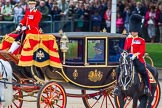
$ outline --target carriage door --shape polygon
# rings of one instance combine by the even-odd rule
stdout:
[[[107,43],[107,38],[105,37],[86,37],[86,44],[84,45],[86,45],[85,49],[86,47],[85,52],[85,63],[91,65],[107,65],[107,61],[106,63],[107,60],[106,57],[107,59],[107,49],[106,51],[107,47],[106,45]]]

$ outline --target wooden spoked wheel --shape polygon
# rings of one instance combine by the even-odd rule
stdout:
[[[161,94],[161,90],[159,82],[158,82],[154,91],[153,95],[152,99],[153,97],[152,102],[150,107],[153,108],[157,108],[160,100]],[[115,98],[115,103],[117,108],[120,108],[120,105],[118,96],[115,96],[114,100]],[[131,98],[129,101],[126,101],[124,108],[128,108],[128,105],[129,107],[132,100]]]
[[[16,86],[15,88],[13,84],[13,100],[11,105],[7,107],[10,108],[21,108],[23,103],[23,93],[20,89],[16,89]],[[15,78],[14,80],[13,78],[13,82],[16,82]]]
[[[82,90],[82,94],[85,95],[82,99],[86,108],[108,108],[112,107],[110,108],[115,108],[114,100],[114,96],[112,94],[113,89],[108,89],[110,90],[106,90],[95,92],[90,91],[92,92],[90,92],[86,90]]]
[[[66,104],[67,100],[64,88],[59,84],[55,82],[51,81],[51,82],[46,83],[40,90],[38,94],[37,104],[37,108],[56,108],[54,107],[59,108],[66,108]]]
[[[160,101],[161,95],[161,90],[159,82],[158,82],[153,96],[152,105],[151,103],[152,108],[157,108]]]

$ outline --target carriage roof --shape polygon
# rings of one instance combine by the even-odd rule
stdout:
[[[101,38],[101,36],[105,37],[114,38],[118,37],[123,38],[126,36],[122,34],[113,33],[101,32],[65,32],[65,33],[68,38],[78,38],[91,37],[95,37],[100,36]],[[57,37],[61,37],[60,33],[52,33]]]

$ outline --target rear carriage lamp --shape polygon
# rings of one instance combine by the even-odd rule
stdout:
[[[60,48],[63,53],[63,64],[65,64],[65,54],[68,50],[69,49],[68,46],[69,41],[67,35],[66,37],[65,32],[61,38],[60,43]]]
[[[65,32],[61,38],[60,43],[60,48],[62,52],[67,52],[68,48],[68,45],[69,41],[66,35],[65,36]]]

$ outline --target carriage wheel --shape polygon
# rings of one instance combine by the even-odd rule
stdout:
[[[86,90],[82,90],[82,94],[85,96],[82,98],[84,104],[86,108],[108,108],[112,107],[110,108],[115,108],[115,106],[113,102],[114,98],[112,94],[113,90],[113,88],[111,89],[105,90],[92,93],[88,93],[88,91]]]
[[[158,81],[154,95],[153,100],[151,106],[152,104],[152,108],[157,108],[160,101],[161,94],[161,90],[159,82]]]
[[[38,108],[56,108],[54,107],[61,108],[66,108],[66,96],[64,88],[59,84],[55,82],[51,81],[51,82],[46,83],[40,90],[38,94],[37,105]]]
[[[23,100],[22,100],[23,99],[23,92],[20,90],[19,89],[14,89],[14,87],[13,87],[13,101],[12,101],[12,104],[10,106],[8,106],[8,108],[21,108],[23,103]],[[13,82],[16,82],[16,80],[15,79],[13,79]],[[14,85],[13,85],[14,86]]]
[[[156,88],[153,98],[152,105],[151,103],[152,107],[153,108],[157,108],[159,103],[161,94],[161,90],[159,82],[158,81]],[[118,108],[120,108],[120,104],[119,101],[118,96],[115,96],[114,100],[115,98],[115,103],[117,107]],[[125,107],[123,108],[127,108],[131,102],[131,99],[125,103]]]

